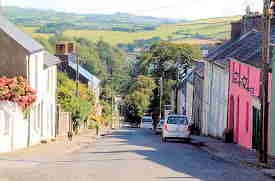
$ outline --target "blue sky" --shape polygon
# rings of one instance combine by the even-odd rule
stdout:
[[[245,6],[250,5],[253,11],[262,11],[262,6],[263,0],[2,0],[2,4],[5,6],[10,5],[24,7],[28,7],[44,9],[51,9],[69,12],[88,13],[105,13],[107,14],[117,12],[125,12],[140,15],[146,15],[160,17],[195,19],[211,17],[219,17],[224,16],[239,15],[244,14]]]

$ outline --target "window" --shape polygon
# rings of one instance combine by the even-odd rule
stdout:
[[[167,121],[167,124],[180,124],[187,125],[188,123],[188,121],[186,117],[169,117]]]
[[[152,122],[153,120],[149,118],[145,118],[144,117],[143,122]]]

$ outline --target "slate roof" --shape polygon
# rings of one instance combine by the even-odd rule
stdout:
[[[100,82],[101,82],[97,77],[93,75],[81,66],[79,64],[79,73],[88,80],[92,82],[94,84],[92,85],[99,86]],[[69,62],[69,66],[74,70],[77,71],[77,64],[71,61],[67,61]]]
[[[262,46],[261,48],[262,33],[258,31],[254,30],[252,30],[235,40],[231,40],[226,42],[209,53],[206,59],[210,61],[214,61],[220,65],[225,65],[228,61],[229,58],[233,58],[242,62],[253,65],[257,67],[259,67],[261,63],[261,56]],[[275,43],[275,27],[272,28],[271,37],[271,43]]]
[[[44,67],[47,68],[58,64],[62,62],[61,61],[58,57],[54,56],[47,52],[45,53],[44,54]]]
[[[37,52],[44,50],[44,47],[32,38],[20,30],[13,24],[6,19],[6,18],[1,15],[0,16],[0,30],[2,30],[4,32],[19,44],[29,53],[31,54]]]

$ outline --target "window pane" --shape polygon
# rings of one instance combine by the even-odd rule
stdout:
[[[177,118],[173,117],[169,117],[167,121],[168,124],[177,124]]]
[[[152,119],[146,118],[148,119],[143,119],[143,122],[152,122]]]
[[[184,125],[188,124],[188,121],[186,117],[169,117],[167,121],[168,124],[184,124]]]

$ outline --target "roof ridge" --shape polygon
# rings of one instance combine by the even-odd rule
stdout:
[[[41,51],[45,49],[42,45],[35,40],[24,32],[22,31],[15,25],[8,20],[2,15],[0,15],[0,30],[1,30],[9,36],[15,41],[23,47],[27,52],[31,54],[37,52]]]

